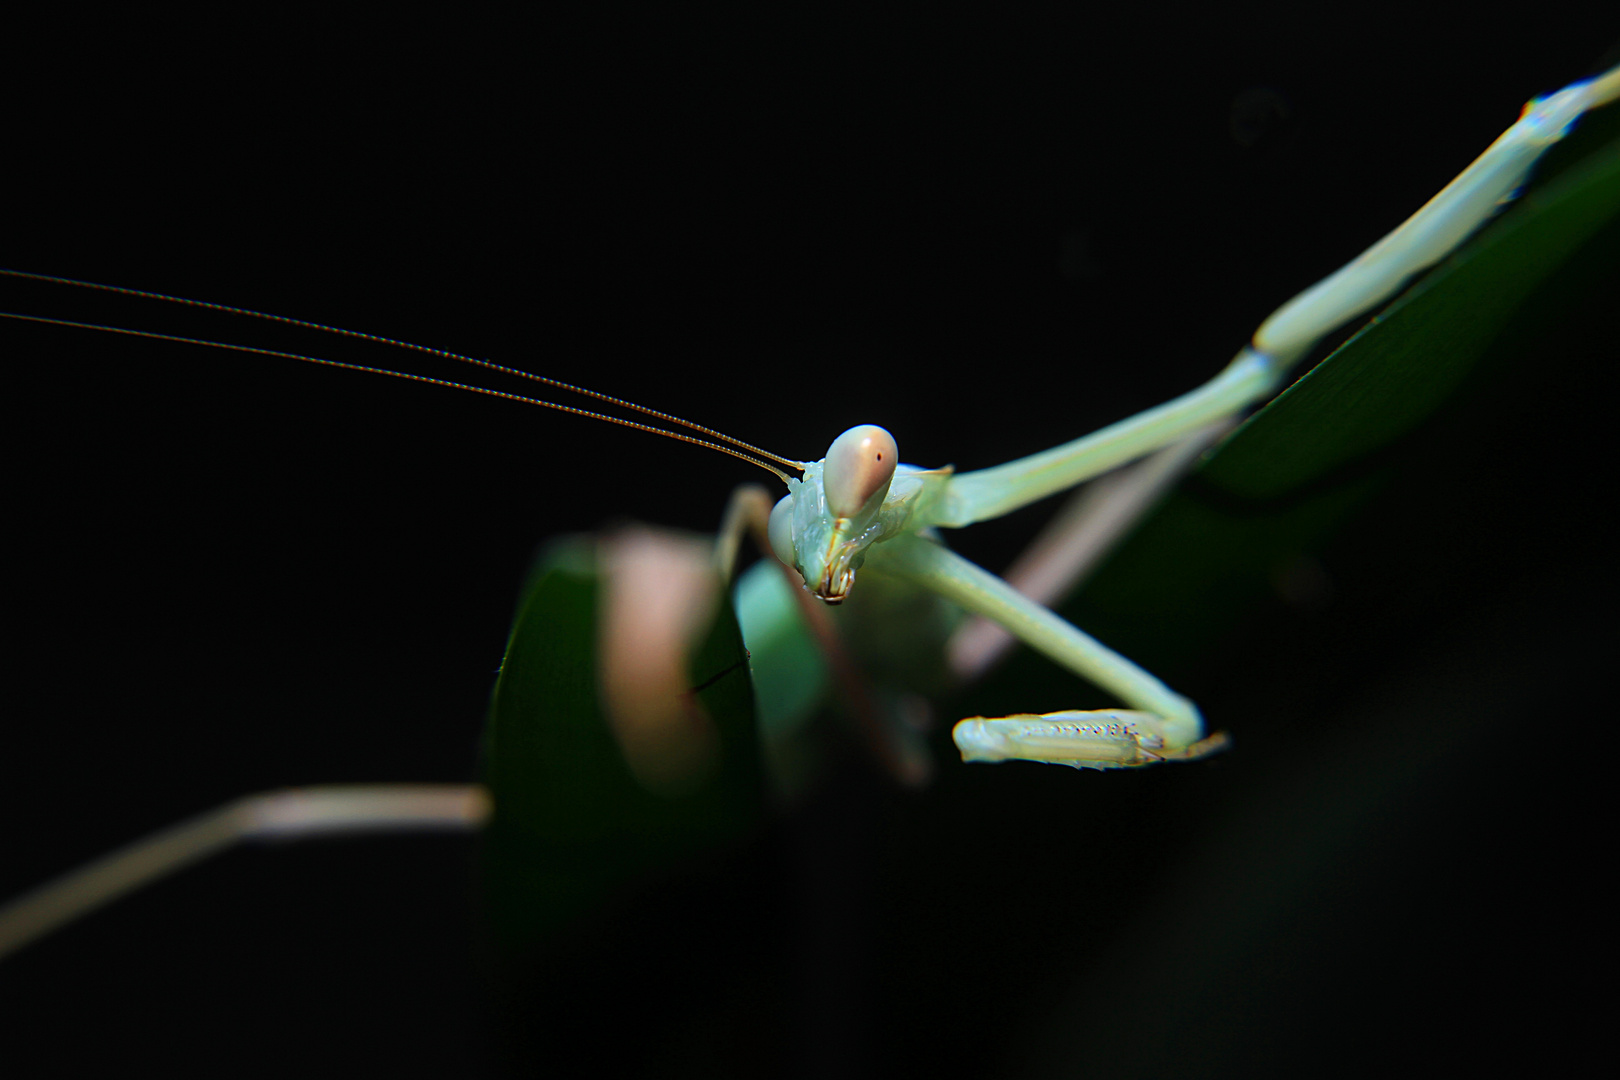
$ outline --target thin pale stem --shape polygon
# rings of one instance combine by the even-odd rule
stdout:
[[[329,835],[477,829],[489,819],[491,808],[488,792],[477,785],[369,785],[310,787],[247,796],[143,838],[0,906],[0,959],[60,927],[142,887],[240,843],[252,840],[297,840]]]

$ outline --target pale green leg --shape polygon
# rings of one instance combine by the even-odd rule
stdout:
[[[957,527],[998,516],[1096,476],[1182,439],[1201,425],[1236,414],[1271,395],[1289,369],[1308,354],[1326,334],[1393,296],[1413,275],[1444,258],[1516,193],[1541,155],[1564,136],[1584,112],[1620,99],[1620,67],[1600,77],[1580,82],[1529,104],[1521,117],[1456,178],[1413,215],[1347,265],[1289,301],[1268,318],[1229,366],[1206,385],[1156,408],[1044,452],[999,466],[955,476],[922,525]]]
[[[1276,389],[1281,373],[1271,359],[1247,346],[1218,376],[1196,390],[1058,447],[999,466],[952,476],[938,506],[922,524],[955,527],[994,518],[1109,471],[1183,439],[1205,425],[1230,416],[1269,396]]]
[[[1071,728],[1120,726],[1112,735],[1106,730],[1095,739],[1070,740],[1067,753],[1059,753],[1044,745],[1038,754],[1010,753],[1000,755],[1094,766],[1144,764],[1167,757],[1184,757],[1203,740],[1203,721],[1196,707],[1142,668],[1107,647],[1046,608],[1014,591],[1007,583],[933,541],[909,534],[873,549],[868,568],[902,578],[939,593],[970,612],[996,621],[1036,650],[1127,703],[1133,711],[1103,710],[1060,714],[1066,721],[1032,717],[1012,717],[991,721],[965,721],[958,727],[957,740],[961,746],[965,725],[1001,725],[998,737],[1035,725],[1037,738],[1049,740],[1052,725],[1066,722]]]
[[[1229,418],[1210,425],[1136,463],[1107,474],[1085,485],[1000,576],[1020,594],[1049,608],[1074,591],[1173,485],[1217,442],[1237,424]],[[1017,639],[998,623],[978,616],[966,620],[952,635],[946,648],[951,671],[959,678],[969,681],[982,675],[1013,647]]]

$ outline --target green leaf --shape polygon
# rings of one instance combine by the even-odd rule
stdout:
[[[591,541],[577,538],[548,547],[539,559],[524,590],[494,693],[488,720],[487,771],[496,809],[484,852],[492,929],[503,947],[519,949],[542,944],[583,917],[663,873],[736,843],[758,823],[764,805],[746,652],[729,602],[724,603],[691,664],[692,685],[720,735],[721,759],[716,773],[694,791],[678,796],[649,792],[632,774],[598,704],[596,682],[597,570]]]

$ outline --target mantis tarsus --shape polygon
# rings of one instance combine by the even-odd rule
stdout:
[[[295,742],[305,739],[324,738],[330,729],[334,734],[336,728],[346,721],[345,714],[358,710],[358,706],[346,706],[340,703],[326,706],[331,712],[312,726],[317,729],[306,736],[292,736]],[[386,404],[370,406],[378,413],[393,409],[417,409],[416,415],[424,426],[434,424],[436,405],[432,403],[418,406],[400,403],[409,399],[401,395],[388,394]],[[267,764],[263,768],[266,775],[262,781],[247,781],[257,786],[270,786],[302,778],[293,770],[284,770],[274,775],[267,775],[276,771],[273,765]],[[353,659],[340,650],[326,662],[333,671],[332,680],[334,688],[339,681],[339,672]],[[345,774],[351,777],[371,772],[380,779],[400,779],[399,773],[387,769],[387,762],[379,762],[374,770],[362,769]],[[907,458],[924,461],[943,460],[955,456],[955,452],[947,448],[941,453],[919,451],[914,455],[907,444]],[[311,379],[305,381],[299,376],[287,376],[312,389],[300,391],[307,394],[318,393],[324,395],[328,393],[323,384]],[[248,676],[246,681],[253,685],[262,685],[273,678],[274,664],[269,664],[264,672]],[[341,402],[331,406],[331,416],[335,420],[343,410],[365,407],[351,402]],[[377,390],[369,385],[355,390],[356,395],[373,399],[386,393]],[[262,437],[273,446],[277,427],[272,423],[268,423],[263,427]],[[177,806],[159,816],[175,816],[175,812],[182,813],[195,808],[195,803],[189,801],[182,807]],[[268,736],[276,742],[286,739],[288,733],[284,730],[267,731]],[[186,439],[186,445],[176,447],[176,457],[182,457],[191,450],[192,439]],[[500,620],[498,615],[491,624],[490,635],[492,640],[498,640]],[[246,709],[250,710],[255,707],[253,703],[232,701],[230,706],[232,710]],[[368,478],[362,475],[356,477],[350,490],[357,490],[367,482]],[[202,370],[203,365],[198,365],[196,373],[186,377],[207,379],[212,377]],[[231,790],[219,792],[224,795],[233,793],[244,782],[239,778],[232,781]],[[268,456],[286,454],[287,450],[277,448],[262,451]],[[290,533],[289,543],[296,544],[302,534],[294,528]],[[470,687],[468,693],[474,700],[482,693],[482,687]],[[644,511],[637,507],[638,516],[655,517],[659,516],[656,511]],[[713,510],[706,506],[696,513],[703,517],[712,517]],[[280,717],[290,710],[283,705],[279,710],[275,725],[285,722]],[[724,479],[714,485],[714,490],[723,490],[724,484],[729,482],[730,476],[729,472]],[[502,599],[492,597],[489,606],[498,610],[502,605]],[[399,433],[401,438],[408,438],[412,435],[408,428],[402,427]],[[285,306],[255,299],[255,303],[268,307]],[[138,503],[129,509],[130,515],[139,515]],[[446,705],[429,711],[441,713],[451,706]],[[380,547],[389,542],[379,536],[376,544]],[[445,773],[441,770],[435,772],[431,778],[442,778]],[[431,339],[435,335],[414,333],[408,336],[425,336]],[[470,717],[476,715],[476,709],[461,714]],[[142,781],[143,786],[155,783],[161,785],[161,781]],[[895,420],[894,427],[899,428],[904,426],[903,421]],[[700,525],[706,522],[691,519],[690,524]],[[508,563],[515,562],[517,555],[508,556]],[[312,454],[311,467],[316,467],[316,456]],[[424,551],[415,554],[426,557],[432,553]],[[638,396],[648,396],[656,399],[656,394],[638,394]],[[413,667],[412,663],[404,662],[401,667]],[[226,559],[222,564],[222,572],[229,563]],[[203,292],[202,288],[192,288],[192,292]],[[143,381],[150,377],[143,371],[142,376]],[[700,410],[685,408],[686,412],[695,412]],[[161,709],[154,706],[152,711],[160,713]],[[239,421],[227,420],[225,426]],[[306,423],[301,426],[307,431],[310,425]],[[679,412],[683,409],[679,406],[672,406]],[[327,400],[336,401],[335,394]],[[565,503],[569,500],[565,498],[557,501]],[[603,445],[612,440],[604,438]],[[274,514],[267,514],[267,518],[278,516]],[[369,705],[367,709],[375,709],[375,705]],[[279,378],[282,376],[265,376],[269,378]],[[89,848],[93,849],[98,845],[90,844]],[[465,741],[466,735],[457,736]],[[254,379],[262,377],[255,373]],[[191,768],[188,760],[186,767]],[[138,620],[133,624],[139,626]],[[205,558],[206,554],[197,557]],[[316,390],[317,385],[322,389]],[[236,682],[242,681],[239,677]]]

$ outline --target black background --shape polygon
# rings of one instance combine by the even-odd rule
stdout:
[[[883,422],[916,464],[991,465],[1149,406],[1211,375],[1274,306],[1355,254],[1426,199],[1514,119],[1523,100],[1594,71],[1616,28],[1549,9],[1499,24],[1378,6],[1249,4],[1009,15],[940,9],[473,16],[411,5],[382,18],[118,15],[16,30],[5,45],[2,258],[7,265],[239,304],[488,356],[684,414],[791,456],[814,457],[850,423]],[[884,794],[856,872],[870,957],[807,982],[860,1016],[785,1025],[798,1038],[759,1074],[1326,1073],[1405,1055],[1449,1067],[1504,1053],[1561,1053],[1582,1027],[1566,996],[1596,938],[1586,864],[1601,859],[1588,761],[1604,755],[1595,666],[1612,652],[1608,548],[1598,530],[1613,374],[1598,315],[1573,315],[1577,345],[1542,361],[1480,447],[1455,452],[1467,475],[1419,500],[1435,517],[1391,520],[1324,556],[1333,599],[1308,613],[1281,611],[1229,644],[1237,674],[1183,684],[1241,743],[1222,766],[1125,778],[983,769],[967,802]],[[708,531],[745,466],[712,455],[503,403],[297,364],[4,324],[10,671],[0,752],[1,894],[11,894],[140,834],[247,792],[305,782],[473,779],[483,709],[522,568],[543,539],[629,517]],[[4,1053],[36,1076],[148,1060],[171,1074],[385,1067],[397,1075],[493,1067],[473,953],[471,843],[430,838],[240,852],[162,884],[0,965]],[[4,307],[390,363],[400,356],[186,312],[4,282]],[[961,894],[934,898],[884,845],[933,813],[937,858]],[[958,538],[970,556],[998,567],[1039,520],[1034,510]],[[1257,94],[1288,108],[1246,147],[1233,134],[1234,104]],[[1377,560],[1399,563],[1431,586],[1414,600]],[[1470,715],[1527,701],[1546,706],[1471,727]],[[963,841],[1004,828],[1016,860]],[[1449,735],[1421,726],[1451,708]]]

